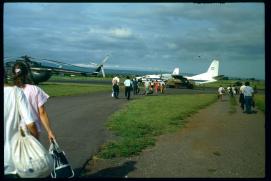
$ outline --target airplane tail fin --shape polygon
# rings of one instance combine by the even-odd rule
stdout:
[[[173,70],[172,75],[179,75],[180,71],[179,73],[179,68],[177,67]]]
[[[208,69],[206,73],[210,75],[210,77],[214,77],[218,76],[219,65],[219,61],[217,60],[213,60]]]

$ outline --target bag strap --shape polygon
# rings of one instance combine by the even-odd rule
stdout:
[[[26,131],[24,131],[22,127],[20,125],[21,122],[19,116],[20,115],[22,115],[18,101],[17,90],[19,88],[14,87],[15,101],[15,106],[17,111],[18,109],[18,112],[16,112],[16,121],[18,125],[18,131],[20,131],[21,135],[24,136],[27,134],[28,134],[28,130],[26,125],[25,127]],[[19,114],[18,113],[19,111]]]
[[[53,139],[50,139],[50,141],[53,146],[55,150],[60,151],[61,151],[59,146],[55,139],[51,138]]]
[[[18,125],[19,128],[20,126],[20,117],[19,119],[20,112],[18,102],[17,89],[18,88],[14,87],[14,92],[15,102],[16,116],[16,122]]]

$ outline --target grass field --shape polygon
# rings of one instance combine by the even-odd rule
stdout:
[[[219,81],[214,82],[201,85],[199,86],[208,87],[212,87],[217,88],[221,85],[225,88],[229,86],[229,85],[233,85],[238,81],[243,83],[247,80],[217,80]],[[257,89],[265,89],[265,82],[263,81],[256,81],[248,80],[250,82],[250,86],[254,88],[256,86]]]
[[[101,158],[125,157],[138,154],[145,148],[155,144],[155,136],[168,132],[172,132],[183,126],[185,124],[184,119],[204,107],[216,101],[217,101],[217,96],[212,94],[207,95],[199,94],[197,95],[182,95],[160,96],[151,96],[131,102],[128,106],[117,112],[112,116],[107,125],[108,128],[116,134],[118,139],[116,141],[112,141],[103,146],[97,156]]]
[[[255,102],[255,103],[258,108],[259,109],[264,112],[265,112],[265,95],[259,94],[255,94],[254,98]]]
[[[67,96],[83,94],[108,91],[112,89],[111,87],[111,83],[110,85],[106,85],[86,84],[73,84],[57,83],[53,84],[47,83],[43,83],[45,84],[40,84],[39,87],[41,87],[46,93],[52,97],[57,96]]]

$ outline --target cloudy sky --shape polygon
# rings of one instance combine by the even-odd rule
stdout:
[[[125,69],[143,69],[165,71],[171,71],[176,67],[180,67],[181,72],[197,74],[206,71],[213,58],[220,60],[220,74],[235,77],[249,78],[253,77],[263,79],[265,75],[264,28],[264,3],[237,3],[215,4],[171,3],[45,3],[4,3],[4,57],[14,57],[27,54],[33,57],[51,59],[79,65],[89,65],[91,61],[99,62],[109,53],[111,56],[104,68],[118,67]]]

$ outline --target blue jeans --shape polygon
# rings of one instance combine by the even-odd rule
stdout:
[[[252,100],[252,96],[244,96],[245,102],[245,110],[247,113],[251,113]]]

